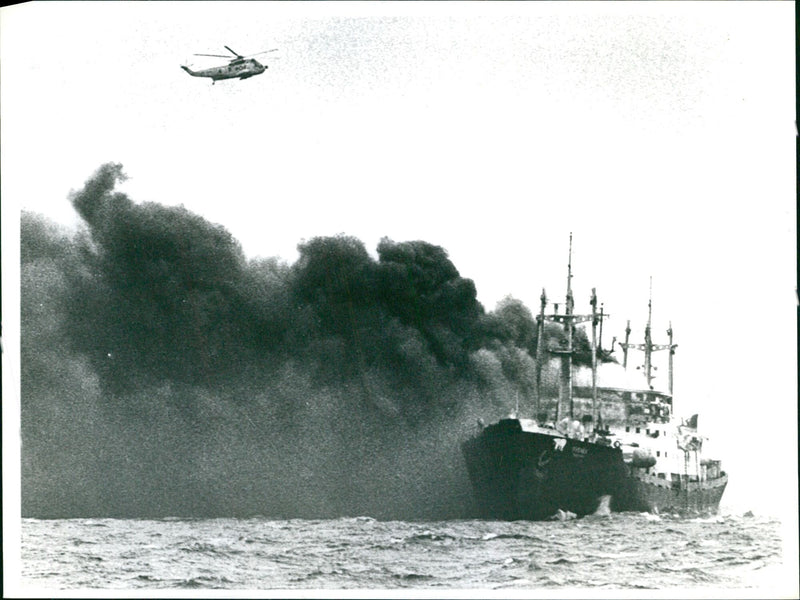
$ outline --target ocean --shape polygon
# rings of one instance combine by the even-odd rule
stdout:
[[[747,513],[700,518],[628,513],[563,521],[527,522],[472,520],[425,522],[381,521],[366,517],[326,520],[218,519],[22,519],[20,592],[43,590],[115,590],[119,592],[185,590],[389,590],[393,596],[409,591],[480,590],[548,596],[573,589],[581,597],[627,590],[647,596],[646,590],[664,590],[676,596],[690,590],[716,598],[774,588],[772,598],[781,595],[781,575],[785,570],[781,522]]]

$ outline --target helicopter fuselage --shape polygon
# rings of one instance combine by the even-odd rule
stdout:
[[[220,80],[239,78],[244,79],[263,73],[268,67],[253,59],[240,61],[234,61],[225,66],[209,68],[195,71],[185,66],[181,66],[186,72],[195,77],[206,77],[211,78],[213,82]]]

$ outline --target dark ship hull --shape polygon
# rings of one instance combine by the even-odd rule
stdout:
[[[486,518],[539,520],[553,516],[559,509],[582,515],[594,512],[598,506],[599,498],[613,493],[624,484],[625,468],[621,451],[615,448],[539,433],[525,432],[517,419],[505,419],[485,428],[480,435],[465,442],[462,448],[481,517]]]
[[[662,478],[648,474],[648,469],[636,467],[625,461],[621,450],[613,446],[573,439],[561,435],[523,430],[518,419],[505,419],[484,428],[479,435],[465,442],[462,449],[481,518],[539,520],[549,518],[561,511],[574,513],[578,516],[592,514],[603,505],[601,498],[610,497],[608,508],[615,512],[630,511],[705,513],[716,511],[728,479],[724,473],[702,482]]]

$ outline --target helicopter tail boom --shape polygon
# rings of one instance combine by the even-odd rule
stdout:
[[[193,76],[198,76],[198,74],[194,71],[189,68],[189,67],[181,65],[181,68],[189,74]]]

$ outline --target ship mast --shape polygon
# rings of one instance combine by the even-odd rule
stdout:
[[[672,326],[670,320],[669,327],[667,332],[669,339],[668,350],[669,348],[669,366],[668,379],[669,393],[671,397],[673,394],[673,359],[677,345],[673,345],[673,333]]]
[[[601,303],[599,319],[600,319],[599,324],[599,335],[598,342],[597,346],[599,351],[602,353],[602,339],[603,329],[604,309],[604,305],[605,304]],[[593,293],[594,295],[594,288]]]
[[[570,420],[574,418],[574,404],[572,394],[572,364],[574,328],[576,324],[595,320],[598,316],[593,308],[593,315],[577,315],[573,314],[574,302],[571,285],[572,274],[571,269],[572,233],[570,234],[566,304],[565,314],[558,314],[558,304],[554,304],[554,314],[544,316],[544,310],[547,300],[543,289],[542,302],[539,318],[540,325],[539,332],[539,342],[537,346],[537,377],[541,376],[539,370],[544,357],[543,333],[544,334],[544,321],[558,322],[563,324],[566,337],[566,348],[549,350],[551,354],[561,355],[561,364],[559,397],[556,409],[556,423],[562,419],[562,406],[565,410],[568,406]]]
[[[574,412],[572,392],[572,365],[573,343],[573,333],[574,329],[573,320],[574,299],[572,294],[571,285],[572,274],[571,269],[572,233],[570,233],[567,286],[564,324],[567,340],[566,354],[562,356],[562,377],[561,396],[566,404],[569,406],[569,412],[570,420],[574,419]]]
[[[592,298],[588,301],[592,306],[592,423],[598,423],[597,414],[597,294],[592,287]]]
[[[651,358],[653,349],[652,347],[651,328],[652,304],[652,275],[650,278],[650,287],[648,305],[648,320],[645,329],[644,357],[645,361],[644,366],[648,389],[652,389],[652,362]]]
[[[597,329],[598,325],[597,302],[596,290],[592,287],[592,295],[590,301],[592,308],[592,344],[591,348],[592,368],[592,413],[593,423],[599,427],[598,401],[597,396]],[[600,316],[601,333],[602,331],[602,307]]]
[[[537,323],[538,327],[537,336],[536,362],[535,379],[535,416],[538,420],[541,404],[541,376],[543,363],[545,359],[544,334],[545,312],[547,301],[545,289],[543,287],[540,299],[540,311],[537,317]]]
[[[629,343],[629,339],[631,331],[630,324],[630,319],[627,322],[625,333],[625,342],[620,344],[623,350],[623,368],[627,370],[627,360]]]
[[[628,343],[630,331],[630,320],[626,329],[626,343],[620,344],[623,349],[624,355],[623,366],[627,368],[627,354],[629,349],[642,350],[645,355],[644,369],[648,388],[652,390],[652,381],[654,377],[652,374],[652,353],[656,351],[669,350],[669,380],[668,384],[669,394],[672,395],[673,391],[673,357],[677,345],[673,344],[671,322],[667,333],[669,337],[669,344],[653,344],[651,336],[652,302],[652,276],[650,279],[650,292],[648,304],[648,318],[645,330],[645,344],[634,344]]]

